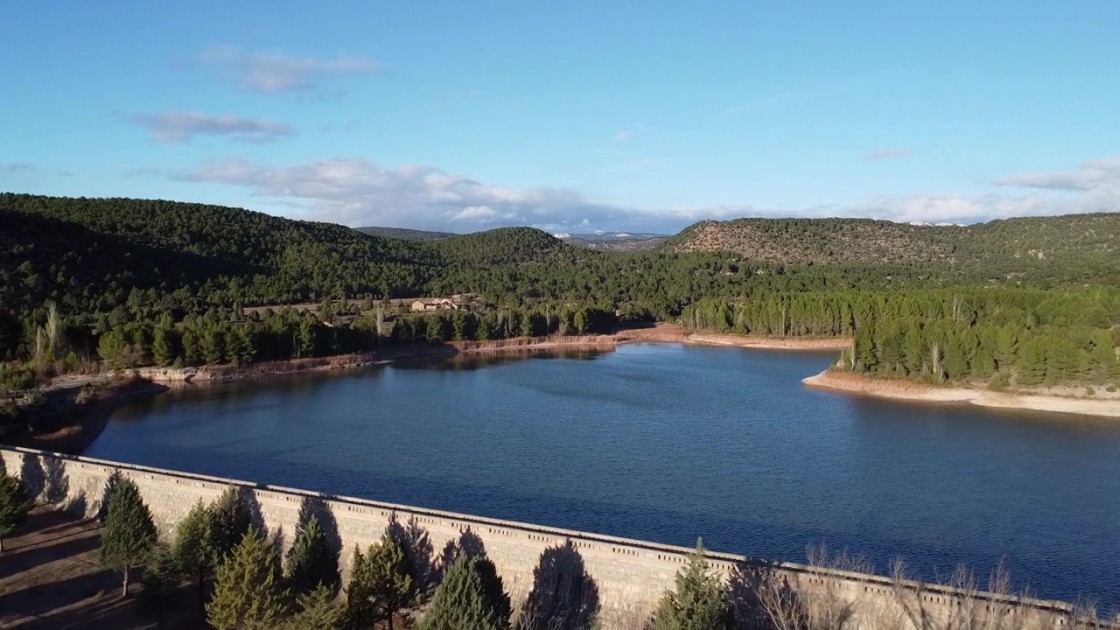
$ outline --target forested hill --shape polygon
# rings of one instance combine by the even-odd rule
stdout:
[[[1120,254],[1120,213],[1108,213],[1002,220],[967,226],[942,226],[914,225],[863,219],[742,219],[727,221],[703,221],[688,228],[662,246],[669,252],[726,251],[741,254],[753,260],[790,263],[943,264],[960,270],[1007,274],[1044,266],[1082,265],[1088,268],[1106,268],[1114,265]]]
[[[430,242],[434,250],[442,254],[446,260],[470,266],[484,266],[538,262],[553,260],[566,255],[570,258],[580,251],[545,232],[539,229],[524,227],[500,228],[487,231],[455,236]]]
[[[455,236],[455,233],[409,229],[405,228],[377,227],[370,226],[368,227],[359,227],[354,229],[364,234],[381,237],[415,241],[427,241]]]
[[[211,294],[227,286],[245,303],[285,303],[315,298],[330,290],[340,293],[408,293],[418,291],[442,263],[437,254],[417,243],[365,235],[340,225],[292,220],[235,208],[155,200],[60,198],[0,193],[0,297],[8,308],[35,308],[50,298],[69,311],[112,309],[134,288],[167,292],[185,288],[193,291],[208,283]]]

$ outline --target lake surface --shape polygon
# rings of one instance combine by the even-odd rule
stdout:
[[[865,554],[883,574],[900,554],[924,578],[947,577],[959,562],[973,567],[982,580],[1002,556],[1019,584],[1028,583],[1040,596],[1066,599],[1093,596],[1109,609],[1120,605],[1120,422],[1049,414],[996,412],[973,407],[900,404],[805,389],[799,379],[825,369],[834,354],[632,344],[607,353],[481,361],[433,361],[190,389],[157,396],[118,410],[88,456],[689,546],[701,535],[709,549],[801,562],[810,543]]]

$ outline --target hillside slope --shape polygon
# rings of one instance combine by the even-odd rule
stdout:
[[[1061,271],[1064,266],[1076,265],[1089,274],[1115,268],[1120,262],[1120,213],[1093,214],[1009,219],[967,226],[912,225],[864,219],[741,219],[729,221],[704,221],[691,226],[665,243],[662,249],[673,252],[730,251],[758,261],[804,264],[847,263],[872,264],[929,264],[994,275],[1036,272],[1043,269],[1048,273]]]
[[[196,286],[208,282],[237,282],[252,302],[271,303],[315,299],[328,292],[379,293],[386,288],[397,294],[421,291],[433,268],[442,265],[439,256],[419,243],[369,236],[339,225],[298,221],[235,208],[155,200],[60,198],[0,193],[0,233],[5,242],[0,255],[2,295],[7,305],[19,307],[37,306],[48,298],[78,308],[95,308],[98,301],[120,301],[120,292],[131,288],[165,290]]]
[[[427,241],[449,237],[457,235],[453,233],[402,228],[368,226],[353,228],[357,231],[367,235],[413,241]]]

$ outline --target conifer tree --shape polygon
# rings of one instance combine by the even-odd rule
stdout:
[[[350,580],[346,590],[347,597],[346,618],[349,626],[353,628],[365,628],[373,626],[374,612],[372,601],[372,585],[373,581],[372,570],[368,556],[362,553],[359,548],[355,546],[351,567]]]
[[[691,555],[688,566],[679,571],[675,579],[675,590],[666,593],[661,600],[655,614],[654,625],[655,630],[713,630],[730,627],[730,605],[727,591],[718,576],[711,572],[704,556],[703,542],[698,540],[696,551]]]
[[[424,630],[501,630],[509,628],[510,603],[492,563],[483,556],[461,552],[447,571],[433,598],[431,605],[420,627]]]
[[[157,544],[148,555],[141,580],[142,588],[139,596],[141,608],[147,612],[154,613],[158,619],[162,620],[164,612],[174,596],[175,591],[181,583],[183,575],[171,551]]]
[[[333,594],[338,592],[340,581],[337,554],[332,551],[316,516],[311,516],[298,532],[286,558],[286,581],[295,596],[308,594],[323,585]]]
[[[342,628],[345,617],[345,610],[337,600],[337,593],[325,585],[321,585],[307,593],[297,596],[296,605],[299,611],[283,626],[287,630],[337,630]]]
[[[147,559],[149,552],[156,541],[157,533],[149,509],[144,503],[136,486],[132,481],[125,479],[117,483],[108,504],[105,524],[101,539],[100,560],[103,566],[123,572],[122,597],[127,597],[129,590],[129,571],[143,565]]]
[[[182,573],[195,583],[198,592],[199,606],[205,605],[206,583],[213,578],[217,566],[221,558],[217,549],[218,524],[217,515],[214,508],[206,506],[200,500],[180,523],[176,532],[176,537],[171,552]]]
[[[166,328],[161,326],[156,329],[154,333],[152,347],[152,358],[154,363],[159,366],[166,366],[171,364],[177,354],[173,338],[173,332],[170,328]]]
[[[219,567],[213,596],[206,607],[207,621],[218,630],[228,630],[249,628],[258,629],[275,628],[280,626],[287,612],[288,592],[282,588],[282,579],[279,561],[270,542],[258,532],[250,530],[240,543]]]
[[[0,478],[0,551],[3,551],[3,537],[8,535],[14,528],[24,522],[33,504],[32,500],[28,497],[21,481],[4,473]]]
[[[394,617],[402,611],[408,609],[415,603],[416,595],[405,552],[399,541],[385,534],[370,559],[374,581],[373,597],[381,616],[388,621],[389,630],[394,629]]]
[[[219,498],[213,507],[216,517],[216,526],[215,547],[218,563],[235,548],[252,528],[251,516],[238,488],[230,486]]]

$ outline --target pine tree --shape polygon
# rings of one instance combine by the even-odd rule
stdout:
[[[350,581],[346,590],[347,597],[346,618],[349,626],[353,628],[367,628],[373,625],[375,612],[372,601],[372,586],[373,580],[372,569],[368,555],[362,553],[356,545],[351,565]]]
[[[486,557],[461,552],[447,571],[433,598],[431,605],[420,627],[424,630],[500,630],[509,628],[509,599],[502,589],[500,580],[487,586],[490,577],[497,577],[492,563]]]
[[[117,483],[107,508],[107,516],[101,539],[100,560],[103,566],[123,572],[122,597],[127,597],[129,590],[129,570],[143,565],[147,558],[149,552],[156,541],[157,533],[149,509],[144,503],[135,484],[126,479]]]
[[[316,516],[311,516],[303,527],[298,530],[292,546],[287,553],[286,561],[286,583],[295,595],[309,594],[321,586],[327,587],[331,593],[337,593],[340,585],[340,580],[337,554],[332,551]]]
[[[203,505],[200,500],[178,526],[175,541],[171,551],[182,573],[194,582],[198,593],[199,605],[203,607],[205,600],[206,583],[214,576],[216,568],[221,558],[217,547],[218,525],[217,514],[213,508]]]
[[[218,630],[228,630],[249,628],[265,630],[279,626],[287,613],[289,594],[283,588],[279,561],[270,542],[258,532],[250,531],[219,567],[213,597],[206,607],[207,621]]]
[[[337,592],[325,585],[321,585],[308,593],[302,594],[297,597],[296,605],[299,611],[282,627],[286,630],[337,630],[343,627],[343,623],[345,619],[345,609],[337,600]]]
[[[696,551],[691,555],[688,566],[678,572],[675,581],[675,590],[664,594],[655,613],[654,627],[658,630],[712,630],[730,627],[730,605],[727,591],[719,578],[709,570],[709,566],[704,556],[702,541],[698,541]]]
[[[152,346],[152,356],[153,360],[158,366],[169,366],[177,355],[177,349],[174,343],[173,332],[170,328],[160,327],[155,330]]]
[[[216,526],[215,545],[216,556],[219,560],[217,564],[235,548],[252,528],[252,519],[238,488],[230,486],[221,496],[212,508],[215,513]]]
[[[24,522],[34,502],[28,496],[20,480],[5,473],[0,478],[0,551],[3,551],[3,537],[8,535],[13,529]]]
[[[176,590],[182,581],[183,575],[178,564],[170,551],[162,546],[156,545],[148,555],[141,580],[142,588],[139,597],[141,608],[148,613],[154,613],[161,621],[164,612],[172,601]]]
[[[394,617],[414,604],[415,600],[415,592],[409,572],[405,553],[399,542],[386,533],[377,545],[370,546],[364,561],[368,564],[368,596],[374,621],[387,621],[389,630],[394,629]]]

